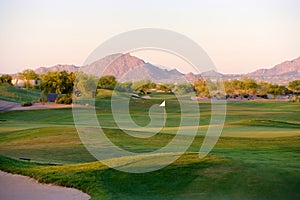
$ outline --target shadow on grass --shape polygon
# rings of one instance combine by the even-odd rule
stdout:
[[[186,153],[174,163],[163,169],[152,172],[140,174],[131,174],[111,169],[99,162],[95,162],[70,165],[63,165],[51,166],[47,164],[33,163],[15,160],[10,158],[0,156],[0,169],[8,172],[21,174],[32,177],[43,183],[51,183],[63,186],[76,188],[91,195],[93,199],[134,199],[190,199],[299,199],[300,194],[299,191],[300,181],[299,170],[288,170],[253,164],[248,164],[241,161],[237,161],[214,155],[210,155],[200,160],[197,153]]]
[[[198,176],[198,170],[222,164],[226,159],[214,156],[210,156],[209,158],[202,160],[198,158],[197,154],[189,153],[180,158],[177,162],[161,170],[148,173],[138,174],[133,174],[122,172],[108,168],[99,162],[71,165],[64,165],[50,166],[47,164],[33,163],[15,160],[13,159],[1,156],[0,159],[0,169],[7,172],[21,174],[37,179],[39,182],[48,183],[52,183],[63,186],[77,188],[91,195],[95,199],[166,199],[173,199]]]

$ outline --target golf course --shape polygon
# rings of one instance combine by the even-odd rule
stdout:
[[[25,175],[33,178],[42,183],[50,183],[61,186],[76,188],[90,195],[92,200],[99,199],[273,199],[300,199],[300,104],[286,101],[249,101],[227,103],[227,111],[223,131],[214,149],[205,158],[199,159],[199,151],[210,122],[211,114],[211,104],[207,102],[199,102],[200,112],[200,121],[197,134],[187,151],[175,162],[162,169],[146,173],[127,173],[110,168],[98,161],[86,150],[79,137],[75,127],[71,108],[32,110],[14,110],[0,112],[0,169],[6,172]],[[111,99],[105,96],[97,97],[95,104],[97,116],[104,133],[114,144],[128,151],[135,152],[151,152],[164,146],[172,140],[180,124],[180,111],[178,111],[178,102],[174,96],[166,94],[157,94],[146,100],[130,100],[130,113],[135,123],[144,127],[149,121],[148,111],[151,105],[160,103],[166,99],[166,110],[168,115],[165,127],[157,134],[147,139],[133,137],[123,132],[114,122],[111,110]],[[116,165],[130,162],[125,156],[114,160]],[[156,164],[147,161],[146,156],[140,164]],[[24,161],[19,158],[31,159]]]

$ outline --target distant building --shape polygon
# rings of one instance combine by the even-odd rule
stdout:
[[[12,83],[14,86],[21,87],[25,87],[25,85],[26,81],[22,79],[14,78],[12,79]]]
[[[12,78],[12,81],[11,81],[14,86],[23,88],[23,86],[24,88],[26,84],[26,80],[23,78],[19,78],[16,76]],[[29,84],[34,86],[35,85],[39,82],[36,80],[31,80],[30,79]]]

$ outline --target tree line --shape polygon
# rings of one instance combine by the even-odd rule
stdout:
[[[241,80],[234,79],[234,80],[217,81],[213,81],[209,79],[198,78],[194,80],[193,84],[188,83],[184,83],[176,84],[172,83],[158,84],[153,82],[149,80],[144,80],[133,82],[128,82],[118,83],[114,76],[105,76],[100,78],[98,84],[98,88],[107,89],[114,89],[121,92],[125,92],[139,91],[145,93],[150,90],[153,89],[164,92],[174,92],[178,94],[187,94],[193,92],[195,92],[198,96],[211,98],[213,95],[217,95],[221,92],[220,89],[224,87],[225,95],[228,97],[236,95],[239,95],[247,97],[251,95],[256,95],[263,98],[266,98],[268,94],[272,94],[274,99],[278,95],[284,95],[293,94],[300,95],[300,80],[295,80],[290,82],[287,86],[283,85],[273,84],[265,82],[257,82],[253,79],[245,77]]]
[[[102,89],[115,90],[121,92],[136,92],[141,94],[145,94],[152,90],[168,93],[174,92],[177,94],[186,94],[194,92],[200,97],[210,98],[214,96],[222,96],[226,95],[227,98],[236,96],[237,95],[248,97],[251,95],[255,95],[263,98],[267,98],[267,94],[272,94],[274,99],[277,95],[300,94],[300,80],[291,81],[287,86],[283,85],[273,84],[265,82],[258,82],[251,78],[245,77],[241,80],[233,79],[235,80],[216,81],[200,78],[195,79],[193,83],[178,83],[180,84],[169,83],[159,84],[149,80],[143,80],[132,82],[118,82],[114,76],[105,76],[98,78],[92,75],[88,75],[81,72],[71,72],[69,73],[65,71],[53,72],[47,72],[44,74],[38,75],[33,70],[27,69],[17,75],[19,78],[25,79],[25,89],[33,88],[41,90],[45,96],[50,93],[59,94],[59,99],[56,101],[61,101],[61,103],[70,103],[72,100],[72,96],[73,92],[78,95],[83,94],[90,96],[95,94],[94,89]],[[12,85],[12,77],[9,75],[0,75],[0,85],[7,84]],[[30,85],[30,80],[39,80],[37,85]],[[219,88],[224,88],[225,94],[221,94]],[[76,91],[73,91],[74,87]]]

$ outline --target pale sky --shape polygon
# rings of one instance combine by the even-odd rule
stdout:
[[[300,56],[300,0],[253,0],[243,1],[235,0],[227,1],[213,0],[207,1],[193,0],[171,0],[167,1],[157,0],[139,0],[73,1],[12,0],[0,1],[0,73],[15,73],[27,68],[36,68],[42,66],[52,66],[58,64],[74,64],[80,66],[94,49],[104,41],[120,33],[141,28],[159,28],[172,30],[185,35],[199,44],[211,58],[220,72],[225,73],[243,73],[253,71],[259,68],[269,68],[286,60],[290,60]],[[146,55],[144,59],[151,62],[151,55]],[[159,60],[154,58],[155,64],[161,64]],[[173,63],[175,68],[177,63]]]

